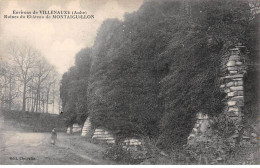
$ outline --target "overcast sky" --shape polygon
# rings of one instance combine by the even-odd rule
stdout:
[[[92,46],[98,29],[104,20],[108,18],[117,18],[122,20],[125,13],[136,11],[141,5],[143,0],[13,0],[0,0],[1,12],[0,39],[0,43],[6,43],[11,40],[16,39],[25,40],[41,51],[44,56],[49,60],[49,62],[57,67],[58,72],[63,73],[74,64],[74,60],[75,54],[83,48]],[[74,20],[68,20],[64,19],[60,20],[32,19],[28,19],[24,20],[20,19],[4,19],[3,16],[11,14],[13,10],[22,11],[42,10],[80,10],[87,11],[88,14],[95,15],[95,19],[89,20],[84,19]]]

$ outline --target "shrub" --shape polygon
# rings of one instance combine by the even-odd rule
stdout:
[[[113,145],[113,146],[107,149],[104,153],[104,157],[110,159],[110,160],[118,162],[124,164],[136,164],[134,159],[131,156],[130,152],[118,145]]]

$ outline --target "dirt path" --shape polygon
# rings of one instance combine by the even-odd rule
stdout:
[[[116,164],[110,161],[102,159],[102,153],[104,150],[104,148],[91,143],[86,142],[82,137],[75,135],[67,135],[64,133],[58,133],[58,140],[56,145],[50,145],[50,133],[34,133],[17,131],[5,131],[1,130],[1,141],[0,164],[66,164]]]

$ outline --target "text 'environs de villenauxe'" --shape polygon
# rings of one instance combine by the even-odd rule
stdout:
[[[94,19],[94,15],[90,14],[88,14],[88,12],[80,10],[71,11],[67,10],[37,10],[29,11],[17,10],[13,10],[12,13],[13,14],[5,15],[4,14],[4,18],[7,19],[19,19],[17,18],[26,19],[65,19]]]

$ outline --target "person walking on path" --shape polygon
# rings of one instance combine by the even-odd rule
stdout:
[[[57,139],[57,134],[55,129],[54,127],[51,133],[51,144],[55,145],[55,143]]]

